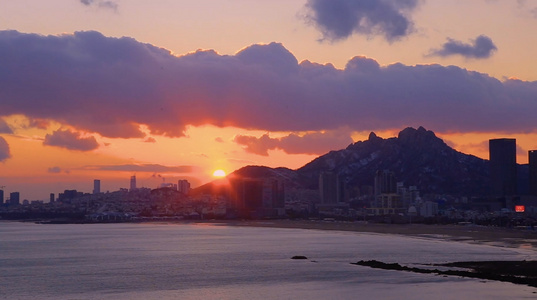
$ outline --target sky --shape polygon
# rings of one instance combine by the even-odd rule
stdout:
[[[248,165],[297,168],[330,151],[342,149],[354,142],[365,140],[371,131],[384,138],[395,137],[403,128],[421,126],[433,131],[449,145],[459,151],[488,159],[488,140],[492,138],[517,138],[518,163],[527,163],[527,151],[537,149],[537,41],[533,38],[537,23],[537,2],[490,0],[284,0],[262,1],[238,0],[20,0],[0,2],[0,184],[7,194],[19,190],[22,199],[43,200],[66,189],[92,192],[94,179],[100,179],[102,191],[113,191],[129,186],[129,176],[136,175],[138,186],[154,188],[161,183],[175,183],[180,179],[188,179],[194,187],[213,180],[213,171],[221,169],[228,173]]]

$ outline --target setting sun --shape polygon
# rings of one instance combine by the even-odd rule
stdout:
[[[225,171],[224,171],[220,169],[219,170],[215,170],[213,173],[213,176],[216,177],[225,177],[226,175]]]

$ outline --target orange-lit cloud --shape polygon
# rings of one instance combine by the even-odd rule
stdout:
[[[126,164],[122,165],[97,165],[85,166],[80,169],[87,170],[114,171],[135,172],[141,172],[162,173],[166,172],[171,173],[189,173],[193,172],[194,168],[193,166],[167,166],[156,164]]]

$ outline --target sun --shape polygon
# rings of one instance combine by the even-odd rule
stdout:
[[[226,175],[225,171],[224,171],[220,169],[217,170],[216,169],[213,173],[213,176],[216,177],[225,177]]]

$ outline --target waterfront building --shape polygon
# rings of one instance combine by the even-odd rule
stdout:
[[[132,191],[136,190],[137,187],[136,182],[136,176],[134,175],[130,177],[130,191]]]
[[[229,180],[230,186],[230,204],[233,209],[235,209],[239,217],[250,217],[259,216],[263,207],[263,188],[264,182],[261,180],[246,178],[233,178]]]
[[[19,205],[20,203],[20,193],[18,192],[13,192],[11,193],[10,194],[10,200],[9,204],[12,205]]]
[[[188,181],[189,180],[180,180],[178,181],[177,190],[180,192],[184,195],[188,195],[189,194],[191,185],[190,184]]]
[[[530,150],[529,152],[528,150],[529,162],[529,191],[530,195],[537,196],[537,150]]]
[[[397,184],[394,173],[390,171],[386,170],[378,170],[375,175],[374,182],[374,189],[375,195],[386,194],[393,194],[397,193]]]
[[[99,194],[101,192],[100,189],[100,184],[101,184],[100,180],[96,179],[95,178],[94,183],[93,194]]]
[[[4,204],[4,192],[1,188],[0,191],[0,205]]]
[[[321,201],[321,204],[336,204],[338,201],[338,181],[337,174],[330,172],[321,172],[319,176],[319,189]]]
[[[517,175],[516,152],[516,139],[506,138],[501,138],[499,139],[493,139],[489,140],[490,178],[491,176],[492,193],[497,196],[516,195],[517,193]]]

